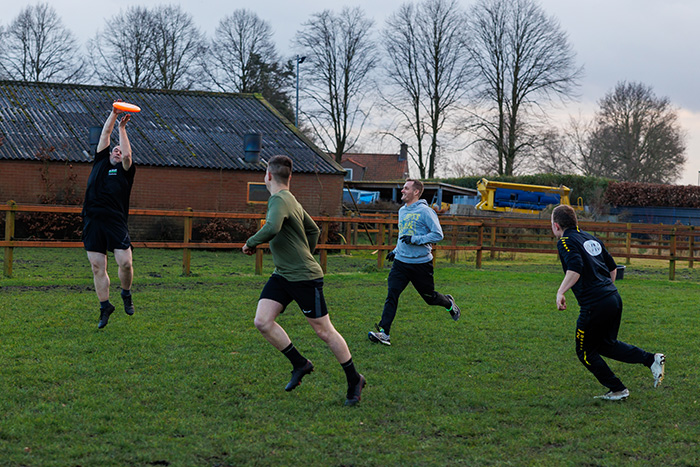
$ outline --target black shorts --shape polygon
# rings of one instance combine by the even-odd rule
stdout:
[[[289,303],[293,300],[298,304],[306,318],[320,318],[328,314],[327,308],[323,293],[323,279],[291,282],[277,274],[273,274],[269,279],[261,292],[260,299],[270,299],[283,305],[283,313]]]
[[[127,225],[121,222],[106,222],[100,219],[93,219],[85,217],[84,220],[82,238],[85,250],[106,254],[108,250],[112,253],[115,249],[124,250],[131,248],[131,243]]]

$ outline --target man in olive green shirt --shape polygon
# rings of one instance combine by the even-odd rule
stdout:
[[[289,157],[277,155],[269,160],[264,180],[270,195],[265,225],[247,241],[242,250],[245,254],[252,255],[259,244],[268,243],[273,257],[275,269],[260,295],[254,322],[255,326],[269,342],[289,359],[293,367],[291,380],[285,387],[285,391],[291,391],[301,384],[302,378],[313,371],[314,367],[311,361],[302,356],[294,346],[284,329],[275,321],[292,300],[297,302],[314,331],[329,347],[345,371],[348,387],[345,405],[354,406],[360,401],[362,388],[366,385],[364,377],[356,371],[349,349],[344,339],[331,323],[323,294],[323,271],[312,255],[318,241],[320,230],[289,190],[293,164]]]

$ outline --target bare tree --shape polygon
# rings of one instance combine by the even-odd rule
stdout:
[[[678,122],[677,112],[671,105],[668,97],[657,97],[651,87],[638,83],[621,82],[599,102],[600,107],[594,118],[592,129],[586,141],[589,148],[587,166],[595,169],[591,175],[603,176],[625,181],[656,183],[670,183],[680,178],[686,159],[685,134]]]
[[[592,121],[587,121],[579,115],[579,118],[571,117],[568,126],[564,131],[564,145],[563,158],[574,167],[573,173],[580,173],[586,176],[605,176],[606,169],[605,164],[602,160],[594,157],[591,145],[591,136],[594,126]]]
[[[377,53],[371,34],[373,22],[366,18],[362,10],[358,7],[343,9],[338,15],[328,10],[312,15],[311,19],[303,24],[295,39],[296,44],[301,47],[308,61],[305,67],[313,71],[305,75],[304,97],[311,106],[304,113],[308,118],[315,134],[327,152],[334,153],[336,161],[340,162],[343,154],[352,148],[358,138],[367,116],[363,106],[370,87],[369,82],[371,72],[377,64]]]
[[[524,113],[529,111],[531,117],[544,103],[556,96],[563,98],[572,96],[583,69],[575,67],[575,56],[565,34],[556,20],[548,16],[534,0],[480,0],[472,7],[469,24],[469,33],[472,40],[470,54],[475,74],[475,89],[480,111],[474,115],[475,123],[470,127],[476,132],[478,139],[491,146],[498,159],[498,175],[512,175],[519,155],[531,150],[538,138],[528,134],[527,129],[532,126],[523,121]]]
[[[139,88],[153,87],[155,83],[155,61],[153,57],[154,29],[151,12],[145,7],[134,6],[127,8],[125,12],[119,14],[107,20],[103,31],[99,32],[88,44],[88,49],[96,75],[103,84]]]
[[[206,52],[206,42],[203,35],[194,23],[191,14],[184,12],[180,6],[169,5],[156,7],[152,12],[154,36],[152,46],[152,56],[155,62],[155,86],[164,89],[190,89],[203,78],[203,72],[200,66],[200,59]]]
[[[0,69],[5,76],[11,79],[26,81],[69,82],[77,82],[85,77],[86,66],[75,37],[64,25],[54,9],[46,2],[24,8],[1,35],[0,60]]]
[[[576,173],[578,168],[575,163],[569,156],[570,145],[572,141],[566,134],[561,132],[555,128],[549,128],[533,135],[536,139],[530,146],[531,148],[519,159],[526,162],[530,172],[540,173],[561,174],[572,174]]]
[[[220,21],[210,48],[212,63],[209,73],[216,86],[223,91],[229,91],[245,93],[254,92],[255,88],[253,81],[254,65],[256,58],[258,62],[271,63],[278,61],[277,53],[273,40],[273,33],[270,24],[257,16],[254,12],[244,9],[238,9]]]
[[[290,95],[293,88],[294,70],[291,61],[284,63],[279,60],[272,36],[272,29],[269,23],[261,19],[252,11],[240,9],[220,20],[210,47],[210,61],[204,63],[205,71],[217,89],[227,92],[260,93],[289,120],[294,120],[294,115]]]
[[[469,80],[467,46],[464,34],[466,19],[464,12],[460,9],[457,0],[426,0],[419,4],[404,4],[387,21],[383,36],[383,40],[387,55],[386,77],[390,85],[382,100],[400,114],[403,123],[399,126],[416,142],[411,146],[411,155],[419,170],[421,178],[434,177],[440,150],[439,135],[449,117],[466,93]]]

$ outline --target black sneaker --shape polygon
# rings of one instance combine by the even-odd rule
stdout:
[[[360,402],[361,398],[361,392],[366,384],[366,380],[364,376],[360,374],[360,379],[356,385],[348,388],[347,396],[344,405],[347,406],[355,406]]]
[[[452,306],[450,310],[449,311],[454,321],[458,321],[460,319],[461,313],[461,309],[456,303],[454,299],[451,295],[447,294],[445,295],[450,301]]]
[[[302,378],[309,373],[313,372],[314,367],[311,361],[307,360],[306,364],[302,367],[293,369],[291,373],[292,376],[289,383],[285,386],[285,391],[291,391],[301,384]]]
[[[115,308],[111,303],[108,307],[100,309],[100,317],[98,325],[98,329],[101,329],[105,327],[108,323],[109,318],[112,313],[115,309]]]
[[[130,316],[134,314],[135,310],[131,294],[126,296],[122,295],[124,306],[125,313]]]

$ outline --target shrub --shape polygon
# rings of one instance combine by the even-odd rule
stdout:
[[[21,212],[17,214],[15,229],[15,238],[22,238],[34,240],[73,240],[81,238],[82,230],[82,220],[79,214],[53,213],[25,213]]]
[[[80,214],[52,213],[29,213],[19,212],[16,218],[15,238],[59,240],[67,240],[80,238],[82,231],[82,220]],[[72,164],[67,164],[68,170],[68,176],[60,182],[58,188],[49,175],[49,163],[52,159],[51,153],[55,151],[54,147],[40,149],[36,157],[43,162],[41,170],[41,179],[44,186],[44,192],[40,197],[40,203],[48,205],[80,205],[82,200],[78,193],[77,176],[72,170]]]
[[[637,206],[646,207],[650,206],[667,207],[677,207],[700,208],[700,187],[689,185],[685,186],[658,184],[623,182],[611,182],[605,193],[605,202],[615,206]]]
[[[201,221],[193,225],[193,231],[192,238],[194,242],[209,243],[235,243],[245,241],[257,231],[257,222],[253,219],[249,219],[241,220],[233,219],[213,218],[205,221]]]

